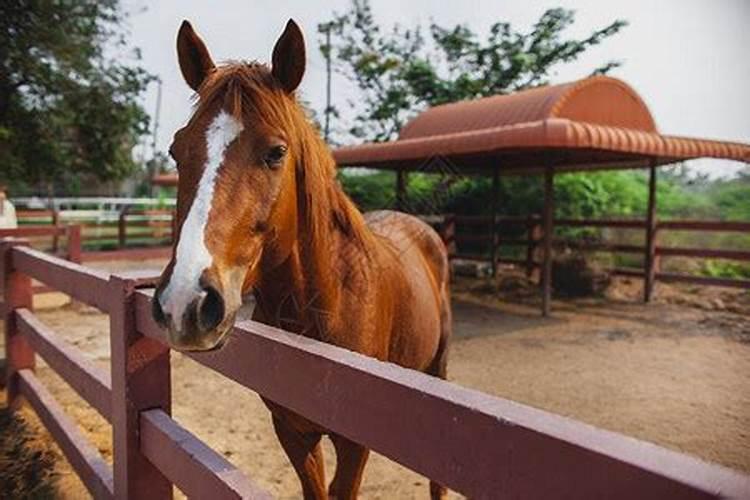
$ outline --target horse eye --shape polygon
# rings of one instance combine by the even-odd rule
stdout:
[[[280,145],[278,146],[271,147],[264,157],[264,162],[268,167],[273,168],[280,166],[283,159],[286,154],[287,150],[286,146]]]

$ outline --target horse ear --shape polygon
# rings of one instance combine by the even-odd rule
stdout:
[[[181,71],[186,82],[196,92],[207,76],[215,67],[212,59],[204,43],[198,35],[197,35],[188,21],[184,20],[180,27],[177,38],[177,46],[178,58]]]
[[[272,74],[279,82],[285,90],[289,93],[293,92],[299,85],[304,74],[306,61],[304,37],[300,28],[294,21],[290,19],[287,24],[283,33],[277,41],[273,51],[272,60]]]

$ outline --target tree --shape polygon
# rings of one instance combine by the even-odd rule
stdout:
[[[484,39],[465,24],[448,28],[432,23],[426,37],[421,27],[406,28],[397,25],[387,30],[376,23],[368,0],[353,0],[350,9],[319,25],[319,32],[325,34],[330,30],[335,35],[330,45],[324,37],[320,42],[320,48],[324,55],[332,58],[335,70],[356,85],[359,91],[358,100],[348,104],[356,113],[348,133],[360,140],[385,141],[395,138],[401,128],[412,115],[425,107],[450,102],[512,92],[546,83],[552,70],[560,64],[573,61],[589,48],[620,31],[628,23],[617,20],[581,39],[565,38],[564,31],[576,20],[574,11],[558,8],[547,10],[528,32],[516,31],[506,22],[495,22]],[[610,61],[592,71],[596,74],[603,74],[618,66],[620,62]],[[336,108],[327,108],[325,113],[337,113]]]
[[[129,49],[122,26],[126,17],[117,0],[90,1],[84,0],[8,0],[0,3],[0,159],[2,180],[49,186],[81,177],[102,180],[118,180],[130,175],[137,168],[130,153],[139,136],[147,131],[148,116],[136,100],[153,77],[137,65],[140,55],[138,51]]]

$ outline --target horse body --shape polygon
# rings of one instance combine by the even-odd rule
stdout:
[[[365,219],[373,237],[369,248],[363,248],[343,238],[313,263],[304,262],[304,252],[294,252],[284,264],[265,271],[255,289],[257,305],[254,319],[379,359],[425,372],[436,358],[448,332],[441,324],[448,305],[443,297],[448,287],[448,267],[445,249],[437,233],[417,218],[399,212],[383,211],[366,214]],[[330,260],[330,272],[335,276],[330,289],[318,286],[306,270],[319,266],[322,259]],[[336,302],[326,300],[325,295],[338,297]]]
[[[198,108],[186,127],[177,133],[171,149],[181,171],[178,192],[179,231],[172,259],[164,272],[153,301],[155,320],[168,329],[173,347],[185,350],[203,350],[221,347],[232,324],[242,296],[252,291],[256,299],[255,320],[383,360],[445,378],[451,320],[447,252],[438,234],[419,219],[399,212],[383,211],[362,215],[340,188],[331,154],[292,95],[304,70],[304,44],[298,27],[291,21],[274,49],[272,70],[256,63],[235,63],[216,68],[202,42],[185,22],[178,37],[179,62],[186,80],[199,94]],[[300,478],[305,499],[356,498],[369,450],[267,400],[279,440]],[[320,440],[328,433],[337,451],[337,469],[330,487],[326,489]],[[431,482],[432,498],[443,497],[445,489]]]

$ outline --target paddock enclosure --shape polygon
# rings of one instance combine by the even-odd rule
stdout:
[[[657,217],[657,167],[700,157],[719,158],[750,163],[750,145],[731,142],[668,135],[660,133],[648,107],[635,90],[624,81],[605,76],[595,76],[563,84],[543,86],[513,93],[435,106],[420,113],[403,127],[397,140],[340,147],[333,152],[339,167],[363,167],[396,171],[396,203],[399,208],[408,207],[405,179],[409,172],[432,172],[451,178],[468,175],[491,176],[493,181],[492,197],[488,201],[490,217],[497,221],[499,181],[501,175],[542,176],[544,202],[540,220],[541,232],[539,244],[541,256],[539,260],[543,315],[550,315],[552,290],[551,275],[556,223],[554,188],[555,176],[561,173],[622,169],[648,169],[648,199],[644,217],[639,223],[646,234],[640,249],[608,249],[619,251],[635,251],[643,254],[643,267],[639,272],[644,281],[644,301],[650,300],[656,279],[673,280],[686,279],[680,276],[658,275],[658,260],[670,253],[657,250],[657,234],[667,229],[689,229],[677,225],[696,221],[659,221]],[[489,258],[495,276],[498,260],[496,241],[502,238],[500,222],[488,224]],[[672,256],[688,253],[692,256],[701,256],[701,249],[671,249]],[[721,256],[733,259],[748,260],[747,252]],[[705,230],[720,230],[707,224]],[[594,221],[573,221],[581,225]]]
[[[744,498],[750,494],[750,479],[743,474],[647,443],[447,382],[250,321],[237,323],[227,349],[189,355],[193,360],[238,383],[469,497],[578,498]],[[29,402],[92,494],[98,498],[172,497],[172,483],[189,496],[219,498],[268,497],[252,480],[252,471],[239,471],[221,454],[211,449],[171,418],[170,358],[163,334],[152,321],[150,305],[153,277],[134,274],[111,275],[28,248],[22,241],[7,239],[1,244],[9,402],[13,407],[21,395]],[[44,324],[32,311],[32,278],[110,315],[111,367],[107,373]],[[114,458],[111,469],[33,372],[37,354],[112,425]],[[366,403],[360,397],[364,391],[370,396]]]

